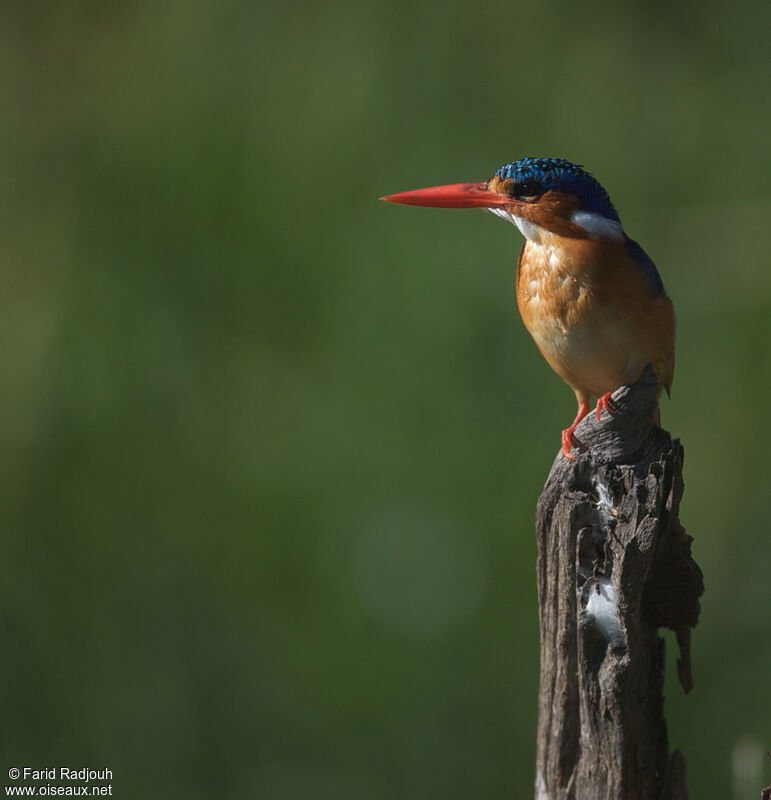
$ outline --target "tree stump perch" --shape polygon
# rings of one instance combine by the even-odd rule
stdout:
[[[684,759],[678,750],[670,755],[663,711],[664,641],[657,633],[660,626],[675,630],[679,646],[678,675],[686,692],[691,689],[690,632],[698,620],[703,583],[701,571],[691,557],[691,540],[679,522],[678,510],[684,487],[682,478],[683,448],[655,423],[657,383],[650,365],[635,385],[622,387],[612,397],[613,415],[604,414],[600,424],[591,413],[576,430],[573,462],[558,454],[538,504],[536,521],[538,552],[537,565],[541,655],[535,800],[680,800],[687,797]]]

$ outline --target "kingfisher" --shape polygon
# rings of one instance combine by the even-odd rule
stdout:
[[[675,326],[674,310],[655,265],[639,244],[627,235],[607,192],[597,180],[580,165],[561,158],[526,158],[504,165],[487,181],[438,186],[393,194],[381,198],[391,203],[446,208],[482,208],[516,225],[524,239],[516,270],[516,299],[523,322],[548,364],[574,391],[579,410],[571,425],[562,431],[561,452],[571,460],[575,429],[591,410],[592,399],[597,398],[596,415],[601,422],[601,412],[612,413],[610,397],[619,386],[636,382],[645,366],[652,363],[658,382],[658,397],[664,387],[669,394],[673,378]]]

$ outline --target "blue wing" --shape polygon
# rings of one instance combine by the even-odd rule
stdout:
[[[654,263],[639,244],[626,236],[625,247],[627,252],[634,262],[643,273],[648,281],[655,295],[657,296],[665,294],[665,291],[662,280]]]

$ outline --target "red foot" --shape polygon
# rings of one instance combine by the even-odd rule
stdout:
[[[578,406],[577,414],[573,422],[569,428],[562,431],[562,453],[567,459],[574,460],[570,453],[573,434],[578,425],[589,413],[590,407],[588,402],[581,402]]]
[[[601,422],[601,409],[607,410],[608,414],[612,414],[613,412],[610,404],[610,400],[612,392],[608,392],[598,398],[596,409],[596,414],[597,420]]]

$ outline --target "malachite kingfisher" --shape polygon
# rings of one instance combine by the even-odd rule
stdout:
[[[574,390],[579,409],[573,423],[562,432],[562,453],[570,460],[574,430],[590,410],[591,399],[597,398],[596,413],[599,420],[603,409],[611,414],[610,398],[613,390],[636,381],[647,364],[651,363],[658,379],[659,395],[664,387],[669,392],[673,380],[675,325],[673,306],[655,266],[640,245],[627,236],[608,194],[598,181],[579,165],[560,158],[523,158],[501,167],[488,181],[440,186],[389,195],[381,199],[394,203],[445,208],[482,208],[516,225],[525,239],[519,257],[516,275],[517,304],[525,325],[548,364]]]

